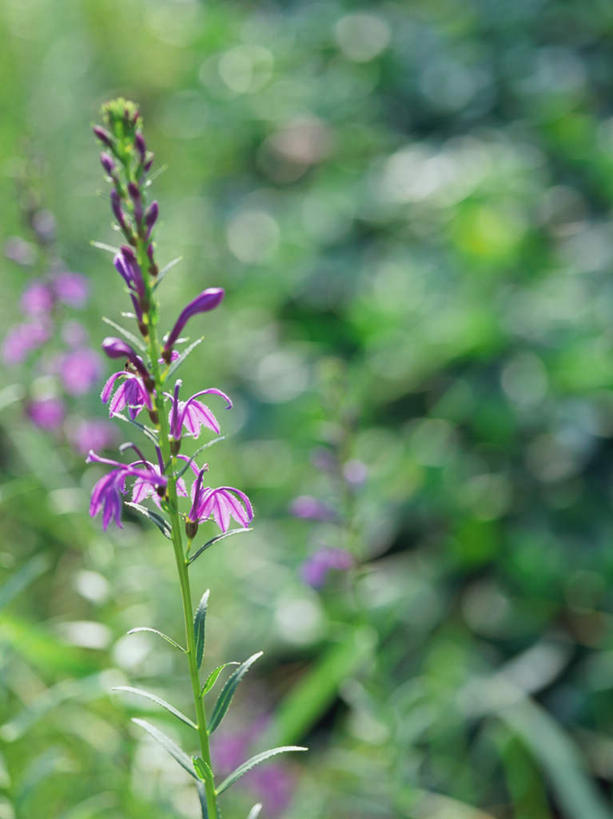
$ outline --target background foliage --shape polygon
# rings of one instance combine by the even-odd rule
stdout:
[[[166,324],[188,298],[207,285],[226,287],[225,306],[206,318],[206,341],[182,374],[188,386],[216,385],[236,399],[224,425],[232,440],[209,455],[219,481],[243,487],[256,502],[256,530],[215,547],[196,577],[212,590],[208,629],[211,663],[265,649],[264,658],[244,682],[230,731],[218,745],[217,756],[265,747],[266,734],[313,749],[227,795],[226,815],[245,816],[254,799],[263,798],[266,817],[567,817],[587,819],[611,816],[613,708],[611,497],[612,376],[610,203],[613,196],[612,6],[605,2],[435,0],[431,2],[184,2],[3,0],[0,9],[1,240],[24,234],[14,182],[29,155],[44,163],[37,185],[57,220],[59,245],[69,268],[88,274],[93,292],[86,321],[94,343],[106,335],[101,313],[117,319],[125,301],[109,256],[88,241],[114,242],[91,125],[103,100],[119,93],[140,102],[148,140],[165,172],[154,182],[161,209],[159,259],[184,258],[163,285]],[[152,625],[178,636],[181,622],[168,543],[129,515],[124,531],[105,536],[87,516],[88,491],[97,475],[61,443],[31,427],[7,389],[2,394],[1,715],[3,817],[194,817],[193,795],[186,777],[130,726],[131,713],[167,720],[109,689],[139,680],[187,708],[188,686],[169,651],[142,636],[124,636],[132,625]],[[351,572],[332,572],[321,591],[305,584],[300,567],[321,546],[349,548],[358,562]],[[296,519],[288,510],[295,496],[319,497],[342,516],[343,524]],[[24,283],[24,269],[4,260],[2,325],[12,324]],[[352,483],[322,466],[331,451],[368,475]],[[24,378],[21,371],[5,370],[6,388]],[[104,415],[94,393],[88,411]]]

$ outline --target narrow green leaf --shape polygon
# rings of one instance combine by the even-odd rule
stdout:
[[[175,476],[177,479],[183,476],[184,473],[188,470],[195,459],[203,450],[208,448],[224,440],[226,436],[218,436],[218,437],[200,446],[193,454],[183,467]]]
[[[139,504],[131,502],[125,502],[125,506],[135,510],[155,524],[165,537],[169,539],[172,537],[171,528],[167,521],[159,514]]]
[[[226,667],[239,664],[238,662],[230,661],[217,666],[208,676],[206,681],[201,690],[200,695],[202,697],[206,695],[214,686],[220,674]]]
[[[149,627],[135,627],[127,632],[128,635],[140,632],[149,632],[157,635],[162,638],[170,644],[184,653],[186,653],[186,651],[180,644],[170,637],[162,632],[156,629]]]
[[[165,700],[154,694],[141,689],[129,686],[115,686],[112,690],[117,691],[121,691],[139,696],[151,700],[165,709],[187,725],[197,731],[198,729],[197,725],[188,717]]]
[[[299,746],[281,746],[263,752],[252,757],[232,772],[219,786],[216,791],[218,795],[222,793],[242,776],[254,767],[275,756],[283,753],[292,752],[303,752],[309,750],[305,747]]]
[[[206,801],[206,792],[203,783],[199,780],[196,784],[197,789],[198,793],[201,810],[201,819],[208,819],[209,816]],[[219,819],[221,819],[221,815],[218,810]]]
[[[113,418],[119,418],[120,421],[125,421],[126,424],[131,424],[141,431],[151,441],[156,445],[158,441],[158,435],[156,430],[151,427],[148,427],[133,418],[123,415],[119,412],[116,412]]]
[[[251,526],[246,528],[238,528],[230,530],[220,535],[218,535],[212,538],[204,544],[192,555],[188,558],[188,565],[192,563],[206,550],[219,541],[236,534],[252,531]]]
[[[205,638],[205,624],[208,601],[210,590],[206,590],[201,599],[194,617],[194,631],[196,650],[196,655],[197,667],[200,668],[204,654]]]
[[[48,558],[42,555],[35,555],[21,566],[18,570],[13,573],[6,582],[0,588],[0,609],[7,605],[48,568],[49,564]]]
[[[132,344],[143,352],[145,352],[146,348],[142,340],[130,331],[123,327],[119,324],[104,315],[101,320],[112,327],[129,340]]]
[[[204,782],[209,781],[210,783],[214,783],[214,777],[212,769],[205,760],[198,756],[194,756],[192,759],[195,771]]]
[[[256,803],[251,809],[246,819],[257,819],[261,813],[262,807],[262,803]]]
[[[176,743],[160,730],[148,722],[139,718],[133,718],[132,722],[142,728],[154,738],[178,763],[182,767],[195,779],[199,781],[199,778],[194,769],[191,760],[187,755]]]
[[[228,678],[215,704],[209,724],[209,732],[212,733],[219,725],[228,709],[237,687],[241,680],[256,660],[264,653],[260,651],[254,654],[241,664],[237,670]]]
[[[165,380],[169,379],[197,346],[204,340],[204,337],[200,337],[190,344],[170,366],[165,378]]]
[[[90,245],[98,249],[100,249],[115,255],[121,250],[117,247],[112,246],[106,243],[101,242],[97,241],[90,241]]]
[[[153,286],[153,290],[155,291],[170,270],[177,264],[182,261],[183,257],[180,256],[175,258],[165,265],[159,272],[154,285]]]

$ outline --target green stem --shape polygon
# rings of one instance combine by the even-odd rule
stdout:
[[[182,527],[178,509],[176,479],[174,475],[175,459],[170,450],[169,426],[163,398],[163,383],[159,361],[161,350],[157,334],[157,311],[153,305],[149,315],[148,351],[151,363],[151,370],[156,389],[155,405],[158,417],[159,444],[164,462],[169,464],[167,489],[168,497],[167,508],[172,530],[172,540],[180,586],[186,638],[186,648],[202,758],[212,770],[209,740],[204,703],[200,693],[200,682],[196,656],[195,639],[193,624],[193,608],[187,562],[184,553]],[[205,788],[208,819],[219,819],[214,782],[207,779],[204,783]],[[137,250],[138,259],[141,269],[145,270],[147,265],[146,248],[143,241],[139,239]],[[145,276],[148,298],[151,302],[153,295],[148,276]]]

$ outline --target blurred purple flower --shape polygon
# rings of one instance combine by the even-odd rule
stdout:
[[[202,426],[208,427],[216,434],[220,434],[220,427],[214,415],[206,405],[196,400],[201,395],[212,394],[222,397],[226,402],[226,408],[230,409],[232,405],[230,398],[223,392],[215,388],[210,388],[200,391],[193,395],[185,402],[179,400],[179,392],[182,384],[182,380],[177,380],[174,390],[174,395],[164,394],[171,399],[172,404],[169,414],[170,434],[176,441],[181,438],[184,425],[189,435],[197,439]]]
[[[34,246],[30,243],[18,237],[10,237],[7,241],[4,247],[4,255],[10,260],[22,266],[30,266],[34,263],[36,256]]]
[[[80,308],[84,307],[87,301],[89,292],[88,283],[86,277],[80,274],[72,272],[63,272],[55,275],[53,279],[53,287],[56,298],[61,302],[69,306],[76,308]]]
[[[313,496],[305,495],[294,499],[290,506],[290,513],[296,517],[306,519],[325,521],[331,521],[336,519],[336,513],[332,508]]]
[[[128,477],[136,477],[155,486],[165,486],[167,481],[157,470],[148,468],[138,468],[133,464],[123,464],[117,461],[99,456],[91,449],[85,462],[108,464],[115,467],[111,472],[99,479],[94,486],[92,493],[90,505],[90,516],[95,517],[102,509],[102,519],[103,529],[106,530],[112,519],[118,527],[122,528],[121,518],[122,496],[126,492],[125,482]]]
[[[40,321],[33,321],[16,325],[9,330],[3,342],[2,349],[2,355],[5,363],[11,365],[19,364],[24,361],[30,351],[42,345],[50,338],[51,328],[48,322]]]
[[[47,283],[39,279],[32,282],[22,294],[21,303],[22,310],[26,315],[31,316],[43,315],[47,314],[52,310],[54,302],[54,297],[53,292]]]
[[[86,455],[90,450],[109,448],[117,439],[117,432],[114,426],[110,423],[106,421],[97,419],[82,419],[68,427],[68,437],[72,444],[79,453]]]
[[[63,324],[61,333],[63,341],[70,347],[81,347],[85,345],[88,339],[88,333],[85,327],[79,322],[75,320],[70,320]]]
[[[305,561],[301,567],[301,573],[303,581],[307,584],[315,588],[320,588],[325,584],[328,573],[332,570],[346,571],[352,567],[354,563],[352,555],[344,549],[324,547],[316,552]]]
[[[57,429],[62,425],[65,415],[65,410],[63,402],[59,399],[54,397],[49,397],[32,401],[27,404],[26,411],[27,415],[35,426],[47,430],[53,430]]]
[[[102,376],[102,363],[99,355],[93,350],[88,347],[68,353],[61,358],[60,371],[62,382],[67,393],[73,395],[79,395],[87,393]]]
[[[368,473],[367,466],[361,461],[353,458],[343,465],[343,475],[347,483],[355,487],[363,485],[366,480]]]
[[[101,395],[102,402],[107,403],[112,395],[117,379],[124,378],[123,383],[116,389],[109,406],[109,416],[111,417],[117,414],[127,407],[130,418],[134,420],[143,408],[153,409],[151,398],[141,379],[137,376],[126,371],[119,371],[111,376],[104,385]]]

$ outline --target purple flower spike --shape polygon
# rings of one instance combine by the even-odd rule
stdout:
[[[105,129],[99,126],[94,126],[93,131],[94,135],[105,145],[108,147],[112,147],[113,139],[110,133]]]
[[[53,279],[53,290],[56,298],[61,302],[69,306],[76,308],[81,308],[85,306],[89,294],[89,290],[87,278],[81,274],[67,271],[57,274]]]
[[[129,226],[126,220],[124,212],[121,205],[121,199],[116,189],[113,188],[110,194],[111,208],[114,216],[125,234],[130,235],[131,231]]]
[[[192,488],[192,505],[188,517],[190,521],[201,523],[209,519],[211,514],[220,529],[224,533],[228,530],[231,518],[235,519],[240,526],[247,527],[254,517],[253,508],[246,494],[236,488],[225,486],[214,488],[203,488],[202,483],[204,472],[204,468],[199,474]]]
[[[134,477],[155,487],[166,487],[167,479],[147,463],[140,469],[134,464],[125,464],[99,456],[91,449],[85,462],[90,463],[94,462],[108,464],[116,468],[100,479],[93,488],[90,505],[90,516],[95,517],[102,508],[102,517],[103,529],[106,530],[112,519],[118,527],[122,528],[121,518],[122,496],[126,492],[125,482],[128,477]]]
[[[145,386],[149,389],[149,385],[153,383],[150,374],[141,358],[136,353],[131,346],[119,338],[113,337],[106,337],[102,343],[102,347],[107,356],[111,358],[126,358],[137,370],[143,378]]]
[[[299,518],[322,521],[332,521],[336,519],[336,515],[334,510],[323,502],[312,496],[305,495],[295,498],[290,507],[291,514]]]
[[[101,399],[103,403],[109,402],[118,378],[125,378],[123,382],[115,391],[109,406],[109,417],[115,416],[126,407],[131,420],[135,419],[144,406],[151,411],[153,408],[150,396],[142,381],[137,376],[125,371],[121,371],[112,375],[107,381],[101,393]]]
[[[210,311],[219,305],[224,296],[224,290],[221,288],[208,288],[186,306],[180,314],[165,343],[164,351],[167,356],[187,322],[191,317],[199,313]]]
[[[21,303],[22,310],[29,316],[45,315],[51,312],[54,302],[54,295],[48,284],[41,280],[37,280],[32,282],[22,294]]]
[[[320,588],[325,584],[328,574],[332,570],[345,571],[351,568],[354,562],[351,554],[343,549],[335,548],[321,548],[303,563],[301,569],[302,578],[305,583],[315,588]]]
[[[140,155],[141,162],[144,162],[146,154],[146,143],[144,137],[140,132],[135,135],[135,144],[138,151]]]
[[[99,354],[89,348],[75,350],[63,356],[60,363],[60,372],[65,391],[72,395],[79,395],[87,393],[94,385],[102,375],[102,366]]]
[[[51,332],[51,325],[47,322],[35,322],[19,324],[10,329],[3,341],[2,348],[2,356],[5,363],[9,365],[15,365],[24,361],[32,350],[42,345],[49,339]]]
[[[74,423],[69,423],[67,433],[71,443],[80,454],[86,455],[90,449],[104,449],[115,443],[117,439],[117,433],[115,428],[111,423],[97,419],[84,419]]]
[[[45,430],[53,430],[57,429],[62,425],[65,415],[65,408],[63,403],[59,398],[51,397],[33,401],[27,406],[26,413],[34,425]]]
[[[137,223],[141,222],[143,218],[143,211],[141,194],[139,188],[133,181],[128,184],[128,191],[134,206],[134,216]]]
[[[170,434],[176,440],[181,439],[183,426],[187,431],[188,435],[198,439],[202,425],[209,428],[216,434],[220,434],[220,427],[214,415],[206,405],[196,400],[201,395],[212,394],[222,397],[226,402],[226,408],[230,409],[232,405],[230,398],[223,392],[215,388],[208,388],[193,395],[185,402],[180,401],[178,397],[182,381],[178,380],[175,385],[174,395],[166,394],[173,401],[169,415]]]
[[[131,291],[137,294],[141,301],[145,294],[145,286],[142,271],[131,248],[125,245],[121,246],[121,252],[114,257],[114,265],[128,286]]]

